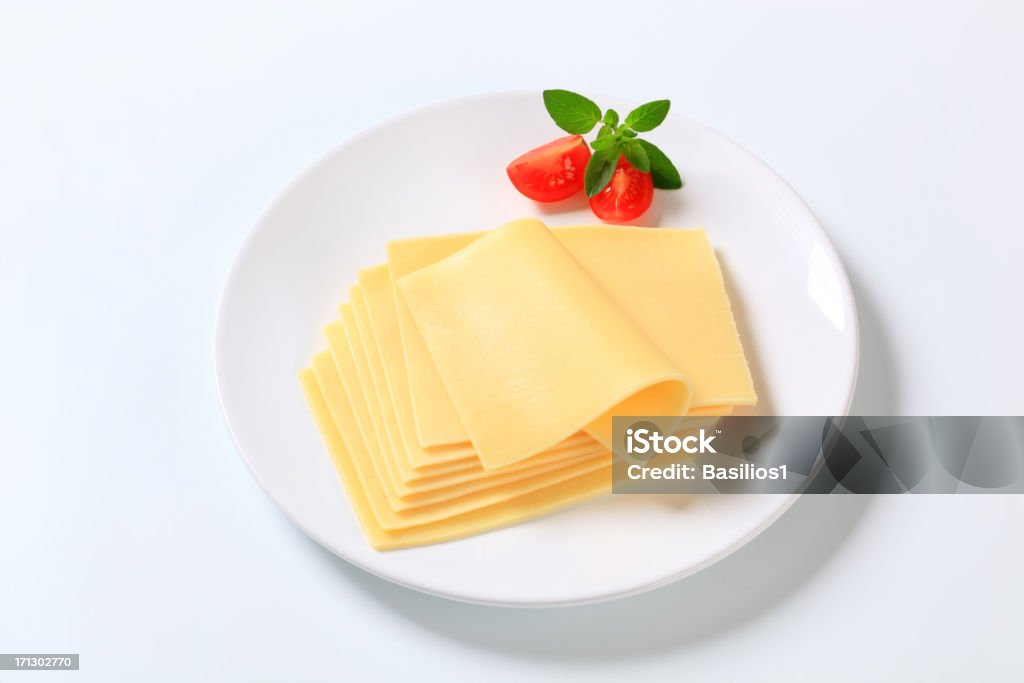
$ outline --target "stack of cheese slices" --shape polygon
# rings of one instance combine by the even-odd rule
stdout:
[[[724,415],[735,406],[755,404],[756,397],[717,260],[704,231],[603,226],[553,228],[526,218],[488,232],[417,238],[388,243],[387,263],[361,271],[338,320],[325,327],[327,346],[299,376],[306,399],[366,536],[376,549],[390,549],[445,541],[520,522],[610,491],[611,481],[611,417],[617,415]]]

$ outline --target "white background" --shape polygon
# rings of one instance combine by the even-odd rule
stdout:
[[[545,611],[502,610],[451,603],[398,588],[348,567],[296,531],[261,492],[233,450],[216,403],[211,356],[214,309],[231,257],[258,214],[290,179],[336,143],[381,119],[439,99],[488,90],[557,87],[643,99],[671,97],[674,109],[730,136],[778,169],[818,214],[849,269],[862,317],[862,370],[854,410],[864,413],[1024,414],[1024,334],[1020,298],[1024,288],[1024,9],[1016,3],[664,3],[439,3],[0,3],[0,652],[81,652],[80,673],[0,674],[0,680],[546,680],[574,675],[597,681],[635,675],[671,681],[1016,679],[1024,620],[1024,496],[806,499],[754,543],[707,571],[663,590],[605,605]]]

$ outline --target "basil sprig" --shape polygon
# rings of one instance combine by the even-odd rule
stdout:
[[[656,100],[642,105],[627,114],[621,122],[618,113],[610,108],[603,113],[599,106],[591,100],[579,94],[565,90],[544,90],[543,95],[545,107],[558,127],[571,134],[585,135],[601,124],[596,137],[590,144],[593,152],[584,174],[585,191],[588,197],[593,197],[602,191],[610,182],[620,157],[624,156],[629,163],[642,172],[650,172],[654,187],[661,189],[679,189],[683,185],[679,172],[663,151],[647,140],[638,138],[638,133],[652,131],[664,121],[670,109],[670,100]]]

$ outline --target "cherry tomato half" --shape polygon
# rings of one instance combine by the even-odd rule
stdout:
[[[600,219],[611,222],[626,222],[639,217],[650,207],[653,197],[653,181],[650,173],[641,172],[626,161],[625,157],[620,157],[617,167],[608,185],[600,192],[589,200],[592,211]]]
[[[524,195],[539,202],[553,202],[563,200],[582,190],[584,185],[584,172],[592,153],[581,135],[572,135],[560,138],[527,152],[510,163],[507,168],[509,178],[518,191]]]

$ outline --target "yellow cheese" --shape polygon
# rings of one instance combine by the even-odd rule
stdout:
[[[609,226],[548,229],[538,222],[526,219],[491,232],[405,240],[388,244],[388,265],[363,270],[338,321],[325,328],[328,346],[299,377],[306,399],[362,527],[374,548],[387,549],[439,542],[513,524],[607,492],[613,475],[609,450],[612,415],[690,415],[686,428],[757,402],[717,260],[703,230],[655,230]]]
[[[735,323],[719,265],[705,231],[608,226],[591,226],[556,229],[556,234],[566,247],[600,283],[613,299],[690,380],[693,390],[690,409],[757,404],[757,398]]]
[[[690,388],[685,376],[610,297],[542,223],[529,219],[510,223],[478,239],[446,259],[396,280],[455,408],[486,470],[527,459],[583,428],[602,444],[610,447],[612,415],[682,415],[690,401]]]
[[[351,303],[342,306],[339,311],[342,320],[336,324],[341,334],[332,334],[332,330],[328,329],[328,341],[332,351],[340,346],[347,352],[351,346],[356,374],[359,379],[358,393],[367,400],[367,413],[381,448],[386,448],[395,454],[392,471],[397,481],[409,481],[426,476],[434,476],[472,469],[477,465],[473,458],[445,459],[430,463],[413,461],[408,450],[401,444],[397,444],[385,423],[384,415],[392,409],[392,403],[386,387],[376,381],[371,364],[379,362],[376,347],[367,348],[367,340],[372,344],[374,340],[364,338],[358,329],[359,311],[365,308],[362,290],[353,286],[350,290]]]
[[[733,406],[691,406],[687,413],[688,416],[727,416],[732,414],[733,410]]]
[[[364,341],[373,337],[362,287],[352,288],[353,303],[340,307],[341,320],[335,325],[328,326],[328,340],[334,364],[338,370],[347,399],[353,407],[353,420],[369,450],[374,456],[370,463],[388,504],[395,510],[405,510],[425,504],[448,500],[494,487],[498,484],[524,480],[574,462],[578,459],[603,454],[606,450],[592,440],[587,444],[561,446],[505,468],[491,472],[485,472],[475,457],[470,462],[471,467],[438,475],[402,479],[404,455],[396,455],[396,449],[406,453],[406,440],[396,418],[393,399],[385,383],[376,379],[383,373],[376,352],[366,353]],[[393,299],[387,291],[376,294],[389,308]],[[386,399],[381,402],[366,399],[372,395],[382,395]],[[374,358],[373,370],[366,368],[368,357]],[[371,290],[375,289],[374,277],[366,280]],[[385,273],[382,282],[389,287],[389,281]],[[336,327],[341,329],[341,334],[332,333]],[[411,431],[410,419],[405,425]]]
[[[361,339],[367,350],[369,370],[379,394],[388,396],[390,400],[383,413],[390,415],[388,430],[393,436],[392,442],[395,448],[401,450],[399,462],[407,461],[413,471],[400,467],[403,481],[412,482],[425,474],[437,474],[443,466],[443,471],[466,470],[481,471],[480,462],[471,446],[455,457],[450,453],[443,455],[444,449],[422,447],[415,433],[415,419],[407,376],[393,288],[387,266],[377,266],[360,271],[359,286],[353,290],[353,308]],[[580,432],[558,445],[561,449],[576,445],[591,452],[598,447],[598,443]],[[473,467],[466,467],[467,461]]]
[[[551,453],[532,461],[526,461],[516,468],[509,468],[493,473],[485,473],[477,462],[473,471],[462,471],[423,479],[410,486],[394,478],[394,458],[387,441],[382,442],[373,427],[370,407],[365,398],[367,392],[360,382],[355,357],[357,349],[349,341],[358,342],[350,329],[355,326],[354,311],[350,304],[341,307],[342,320],[339,324],[342,328],[341,344],[335,335],[331,335],[331,351],[314,356],[313,369],[323,388],[324,395],[342,433],[352,432],[350,438],[360,438],[368,457],[359,461],[364,478],[375,482],[370,499],[379,515],[387,516],[388,510],[404,511],[423,505],[459,498],[504,484],[529,479],[562,466],[581,463],[603,453],[601,449],[572,447]],[[480,504],[479,498],[467,502]],[[542,485],[534,482],[532,488]]]
[[[757,399],[735,325],[717,259],[703,230],[654,229],[616,226],[578,226],[551,230],[614,300],[690,380],[693,392],[689,414],[722,415],[731,413],[731,405],[754,405]],[[403,298],[397,295],[398,314],[416,425],[423,445],[458,444],[469,439]],[[394,280],[440,261],[467,246],[486,233],[478,232],[392,241],[388,246],[388,262]]]
[[[353,405],[345,389],[357,379],[349,363],[342,369],[337,368],[331,354],[323,352],[313,358],[313,372],[328,410],[338,430],[349,447],[359,478],[366,483],[365,488],[368,506],[381,529],[394,530],[437,522],[467,512],[500,503],[530,492],[598,470],[610,470],[611,456],[607,454],[572,460],[560,467],[544,472],[542,476],[504,482],[499,475],[491,487],[436,504],[429,504],[398,511],[392,508],[383,492],[387,473],[375,465],[374,449],[376,445],[366,439],[366,432],[360,428],[354,415],[359,412],[358,401]]]
[[[346,443],[334,422],[312,370],[306,369],[299,373],[299,381],[312,414],[351,503],[357,518],[372,546],[380,551],[447,541],[522,522],[590,499],[608,492],[611,485],[610,473],[606,470],[600,470],[529,493],[501,504],[484,508],[435,523],[388,532],[379,525],[370,508],[367,489],[371,484],[362,480],[356,468],[352,451],[363,445],[359,442]]]
[[[508,487],[503,494],[501,488],[509,484],[517,484],[516,491],[522,493],[539,489],[561,480],[575,476],[581,472],[611,468],[610,453],[604,449],[597,450],[591,449],[588,453],[574,454],[568,453],[562,457],[546,459],[542,462],[519,468],[504,468],[497,470],[485,477],[478,477],[465,482],[443,488],[430,488],[404,497],[398,510],[445,504],[469,495],[488,491],[492,500],[504,500],[509,493]],[[448,511],[460,509],[460,505],[448,506]],[[464,509],[476,509],[475,504]]]
[[[415,424],[420,444],[428,448],[452,444],[462,444],[465,449],[475,453],[465,430],[436,370],[434,363],[403,297],[393,288],[393,292],[409,387],[412,398]],[[436,263],[473,242],[484,233],[468,233],[466,234],[419,238],[389,242],[388,247],[388,264],[390,277],[393,283],[404,276]]]

